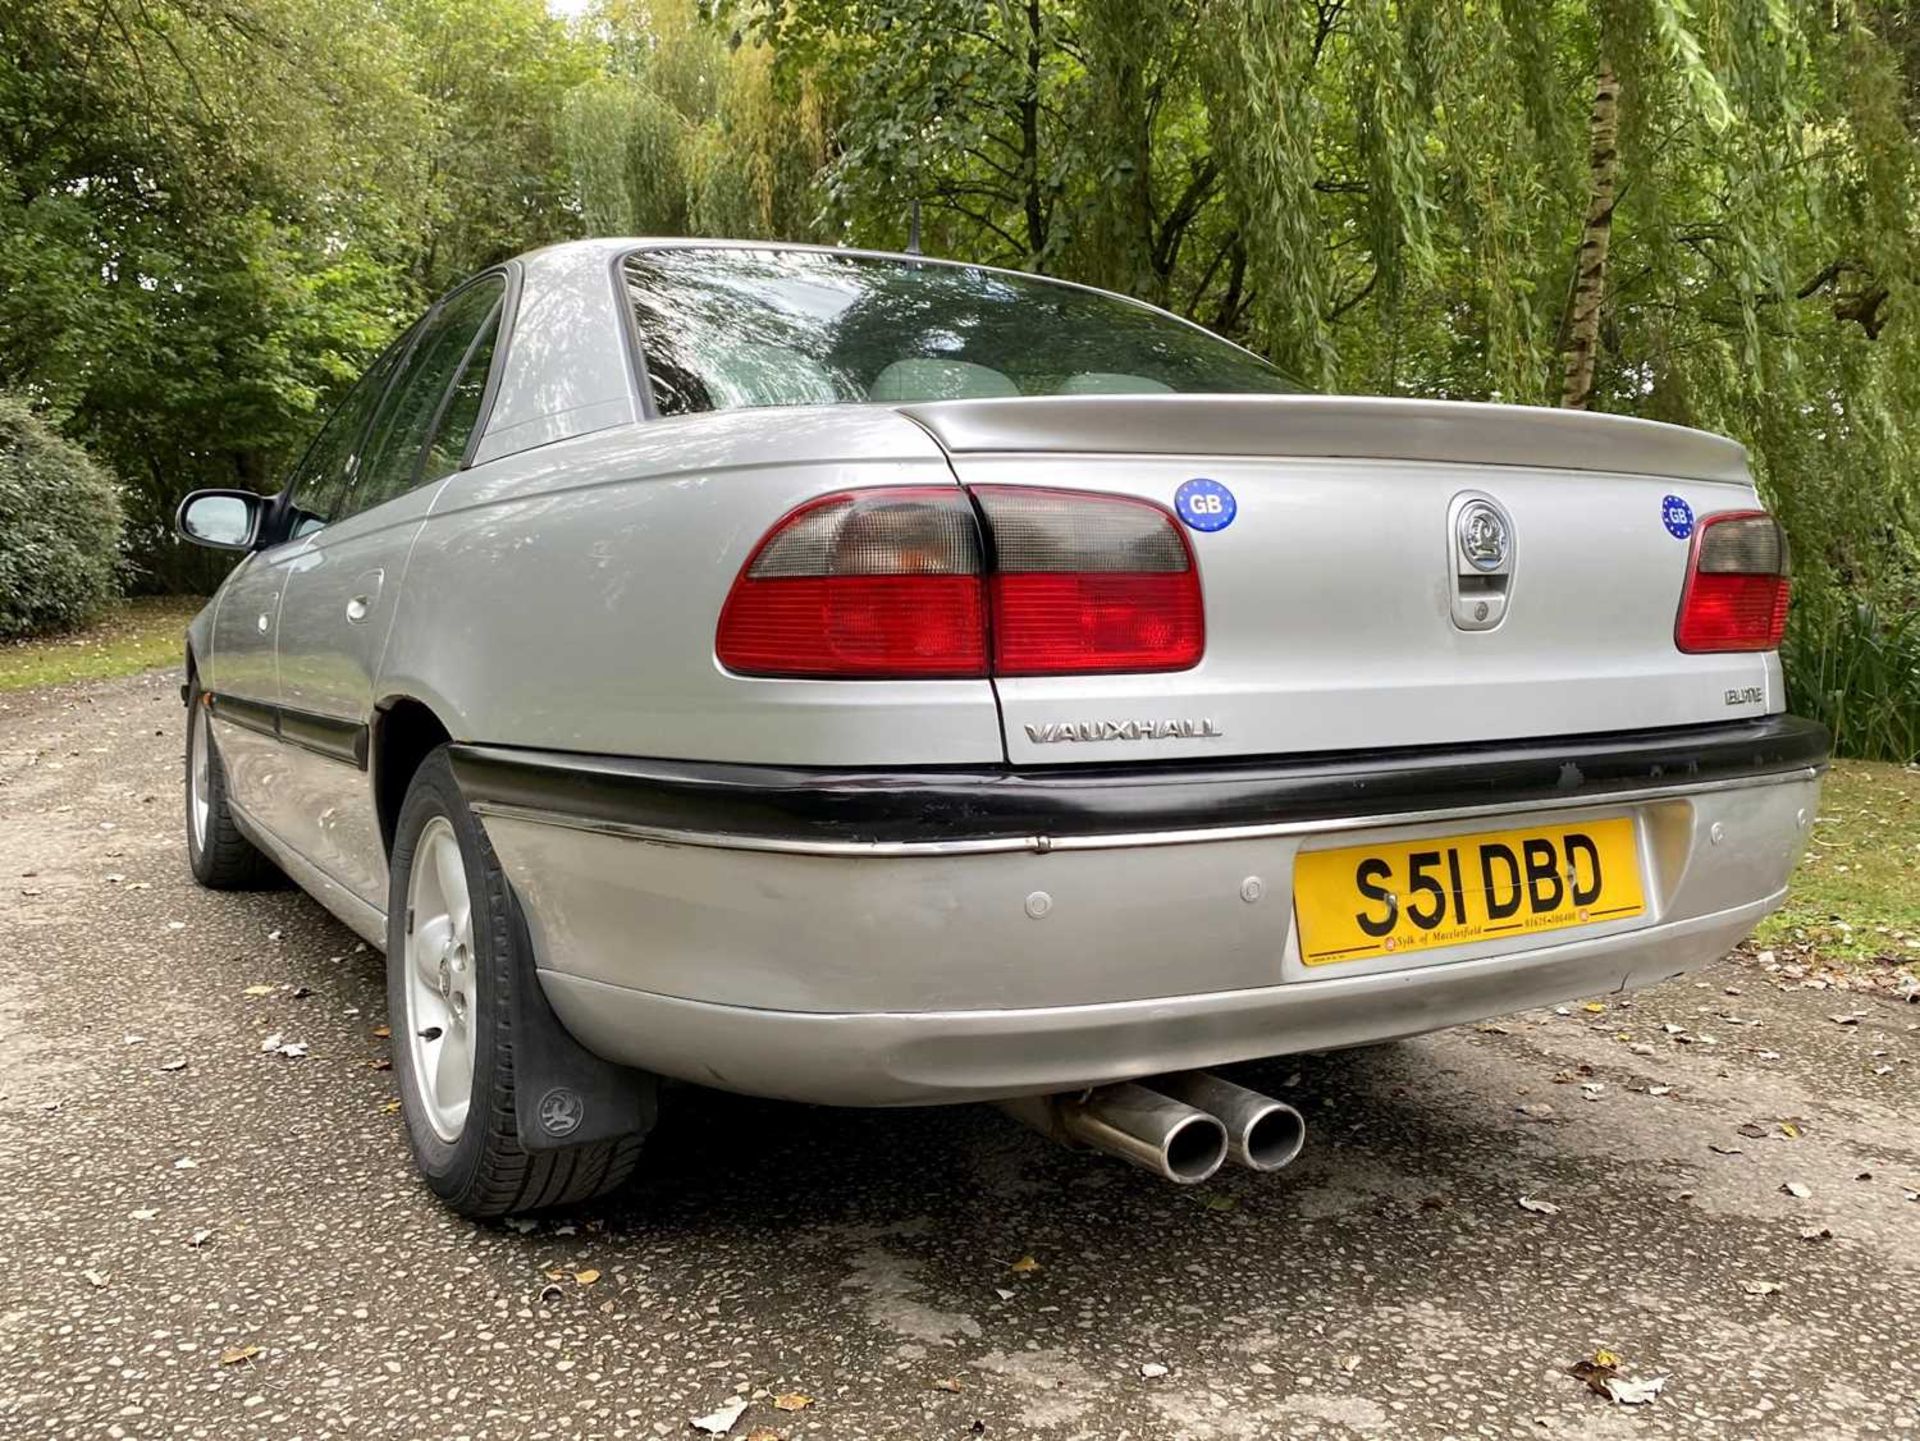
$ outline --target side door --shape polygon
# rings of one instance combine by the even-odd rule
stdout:
[[[372,789],[368,755],[374,679],[396,613],[410,551],[442,480],[462,465],[479,421],[507,289],[504,276],[491,273],[448,295],[428,313],[399,364],[349,473],[335,513],[290,561],[277,638],[280,685],[280,735],[294,783],[282,819],[291,845],[367,902],[384,909],[387,869]]]
[[[224,586],[215,615],[212,651],[202,681],[211,696],[216,740],[227,776],[230,799],[253,822],[278,835],[286,776],[279,734],[280,690],[277,649],[281,604],[290,567],[338,504],[348,466],[407,342],[401,341],[386,351],[353,387],[322,428],[287,481],[280,511],[267,522],[282,539],[245,557]]]

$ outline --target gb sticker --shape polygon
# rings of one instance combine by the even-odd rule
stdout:
[[[1237,513],[1237,504],[1231,491],[1220,482],[1207,478],[1193,478],[1179,486],[1174,499],[1175,508],[1182,521],[1197,532],[1212,532],[1223,530],[1232,523]]]
[[[1662,503],[1662,520],[1667,531],[1675,538],[1684,540],[1690,537],[1694,528],[1694,515],[1688,502],[1683,498],[1669,494],[1664,497]]]

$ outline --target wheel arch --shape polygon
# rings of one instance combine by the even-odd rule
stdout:
[[[399,813],[414,774],[432,750],[452,740],[451,731],[433,707],[411,696],[398,694],[382,701],[374,710],[368,745],[370,778],[383,848],[390,857]]]

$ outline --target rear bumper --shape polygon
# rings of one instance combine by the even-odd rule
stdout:
[[[1382,1040],[1675,976],[1721,954],[1779,901],[1815,808],[1826,734],[1800,721],[1734,726],[1599,740],[1200,769],[858,776],[692,767],[463,748],[454,765],[527,912],[544,984],[559,1016],[591,1050],[629,1065],[749,1093],[842,1104],[903,1104],[992,1098],[1070,1088],[1186,1067]],[[1290,903],[1293,860],[1304,848],[1605,816],[1636,818],[1649,914],[1585,928],[1571,941],[1536,935],[1309,971],[1299,960]]]
[[[1723,954],[1781,901],[1778,893],[1749,905],[1645,931],[1517,954],[1429,965],[1414,970],[1283,983],[1251,990],[1181,995],[1106,1004],[1023,1009],[866,1013],[808,1013],[699,1002],[548,971],[542,974],[555,1009],[589,1050],[664,1074],[738,1092],[825,1104],[864,1105],[936,1104],[1075,1090],[1086,1086],[1238,1061],[1381,1042],[1583,997],[1622,991],[1671,979]]]

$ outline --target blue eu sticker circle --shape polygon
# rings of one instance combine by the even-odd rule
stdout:
[[[1662,518],[1666,529],[1674,538],[1687,539],[1694,529],[1694,516],[1690,506],[1684,498],[1668,494],[1662,501]]]
[[[1219,531],[1231,524],[1237,513],[1237,504],[1231,491],[1218,481],[1206,478],[1193,478],[1182,484],[1175,494],[1175,508],[1182,521],[1195,530],[1203,532]]]

